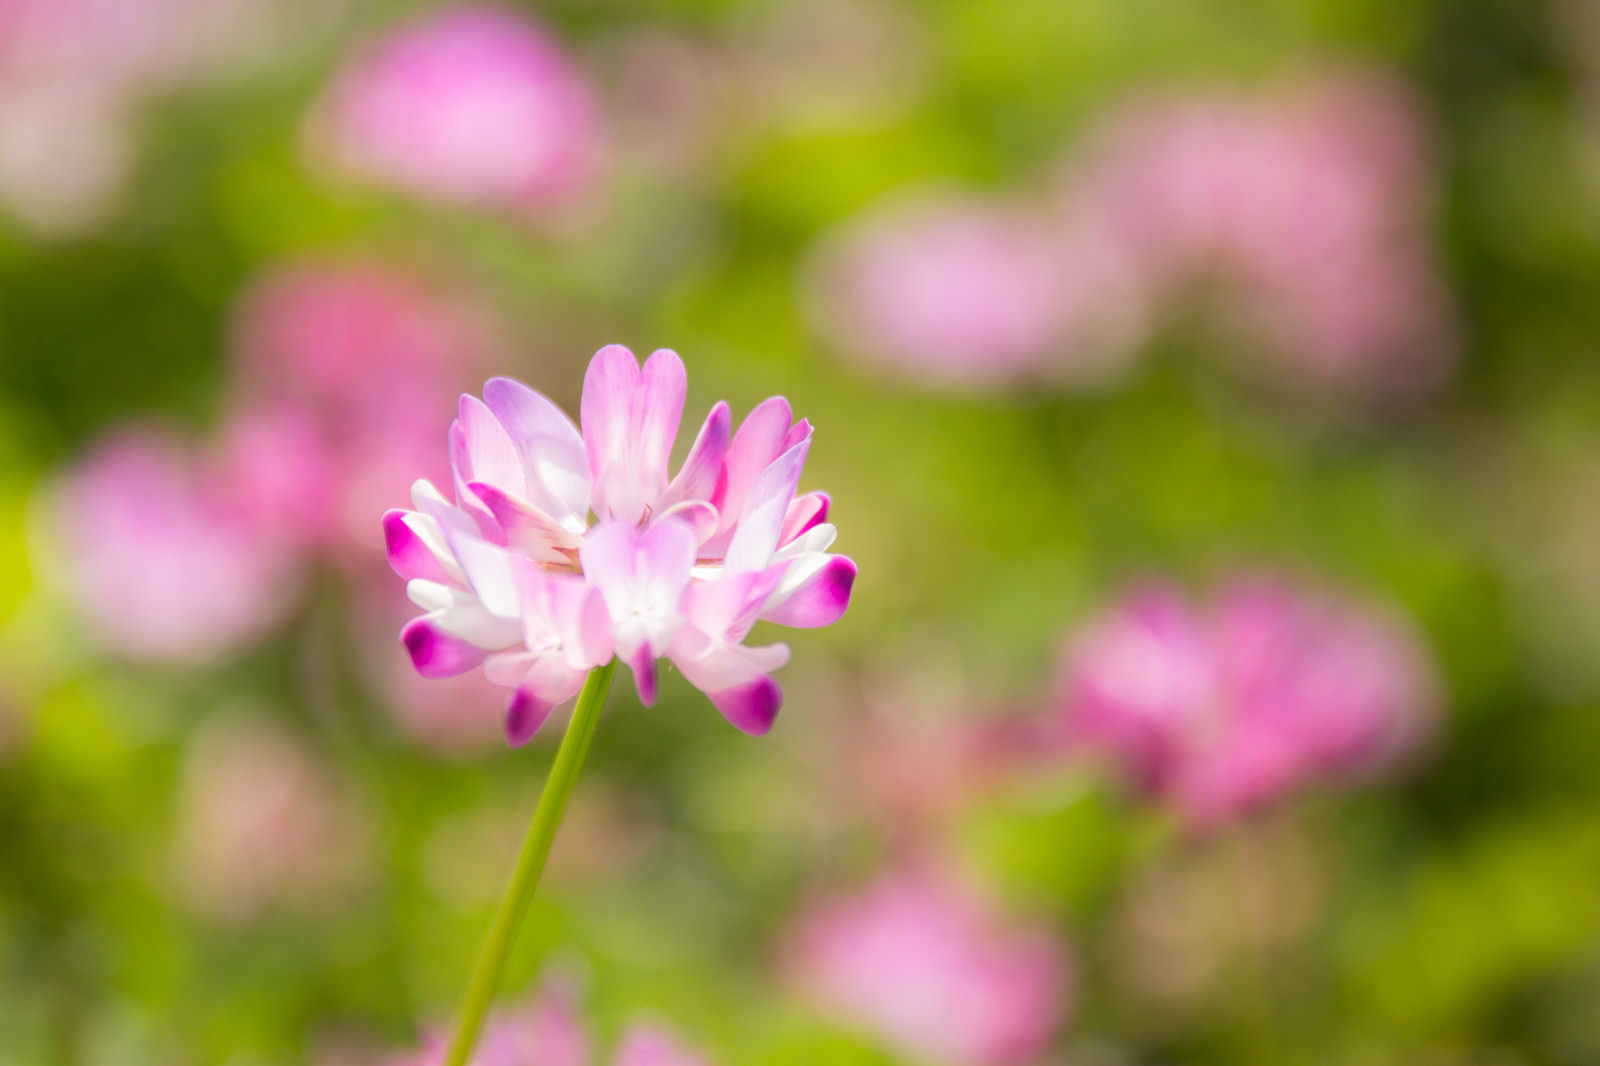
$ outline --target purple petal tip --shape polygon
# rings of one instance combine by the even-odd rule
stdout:
[[[749,684],[710,695],[711,703],[740,731],[753,736],[762,736],[770,731],[783,701],[781,687],[771,677],[763,677]]]
[[[521,747],[534,737],[552,712],[554,705],[539,698],[528,689],[518,688],[513,695],[506,710],[505,725],[507,741],[513,747]]]
[[[401,630],[401,640],[408,653],[417,672],[425,678],[438,679],[456,676],[479,664],[485,656],[484,651],[466,642],[443,633],[431,622],[425,619],[415,619]]]

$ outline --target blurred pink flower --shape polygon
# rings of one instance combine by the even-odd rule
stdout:
[[[1032,1060],[1052,1042],[1066,1015],[1071,988],[1066,954],[1048,930],[1013,924],[972,894],[921,872],[887,875],[857,894],[823,901],[804,913],[787,946],[794,979],[804,994],[834,1018],[866,1029],[903,1055],[943,1066],[1007,1066]]]
[[[1141,788],[1175,808],[1192,826],[1203,827],[1228,819],[1313,782],[1365,778],[1389,769],[1426,739],[1434,725],[1436,693],[1433,670],[1417,638],[1402,622],[1380,611],[1281,580],[1241,577],[1224,587],[1209,608],[1197,608],[1171,587],[1154,583],[1136,590],[1073,637],[1067,659],[1064,696],[1073,744],[1110,755]]]
[[[556,706],[576,696],[588,671],[616,656],[630,665],[642,703],[654,703],[659,657],[667,657],[737,728],[759,735],[771,727],[782,693],[769,674],[788,661],[787,645],[745,646],[757,619],[798,627],[826,626],[843,616],[857,570],[853,560],[827,552],[836,535],[824,493],[796,494],[812,431],[779,396],[760,404],[733,434],[726,403],[713,407],[676,476],[669,476],[669,460],[679,428],[687,385],[683,362],[670,350],[655,351],[642,367],[626,348],[601,348],[589,365],[582,397],[582,433],[550,399],[511,378],[491,379],[481,399],[465,394],[449,434],[454,504],[425,479],[413,486],[414,510],[390,510],[382,521],[392,567],[407,580],[407,595],[423,611],[400,634],[419,672],[428,677],[452,677],[482,664],[489,679],[514,690],[505,724],[512,744],[528,741]]]
[[[568,983],[554,982],[524,1006],[491,1015],[471,1060],[472,1066],[588,1066],[595,1061],[590,1037],[579,1012],[576,993]],[[685,1050],[671,1031],[654,1024],[636,1024],[625,1032],[612,1060],[615,1066],[710,1066],[706,1060]],[[388,1066],[442,1066],[448,1047],[443,1037],[434,1036],[422,1051],[391,1059]]]
[[[280,9],[296,6],[288,0],[0,0],[0,71],[7,78],[89,81],[129,91],[160,88],[183,82],[258,48]]]
[[[335,777],[286,732],[262,719],[223,717],[205,724],[189,747],[178,810],[178,866],[184,894],[205,911],[233,920],[246,919],[273,905],[325,906],[358,877],[364,845],[363,827]]]
[[[1402,86],[1374,76],[1317,79],[1269,96],[1218,93],[1140,101],[1113,115],[1069,177],[1065,196],[1073,212],[1107,220],[1142,271],[1153,295],[1169,298],[1204,275],[1222,281],[1230,316],[1278,356],[1285,375],[1316,387],[1330,384],[1405,392],[1432,384],[1446,368],[1452,340],[1444,294],[1425,235],[1430,189],[1424,131],[1415,103]]]
[[[1045,216],[1010,205],[955,199],[908,202],[880,210],[826,238],[813,257],[807,279],[807,299],[816,328],[841,352],[886,366],[922,380],[953,385],[979,385],[1050,376],[1080,379],[1101,377],[1121,363],[1143,323],[1141,293],[1121,250],[1089,216],[1082,217],[1071,241],[1060,240]]]
[[[300,574],[297,555],[289,543],[253,519],[247,489],[235,483],[224,466],[196,455],[171,435],[153,426],[120,430],[101,440],[59,483],[53,500],[51,538],[35,545],[48,570],[55,572],[101,643],[118,654],[147,659],[198,662],[253,641],[282,619],[293,600]]]
[[[110,212],[133,161],[133,133],[139,109],[153,96],[215,75],[233,75],[276,45],[289,8],[309,8],[296,0],[0,0],[0,183],[0,200],[29,228],[45,236],[73,236],[99,223]],[[296,18],[297,40],[306,36],[306,19]]]
[[[317,160],[354,177],[425,199],[460,206],[536,214],[569,205],[596,182],[603,150],[596,105],[592,89],[553,35],[529,15],[509,7],[460,3],[430,11],[392,29],[352,57],[325,94],[311,120],[310,147]]]
[[[471,1059],[471,1066],[587,1066],[590,1062],[590,1041],[577,1012],[575,997],[565,985],[555,985],[544,991],[533,1001],[515,1010],[496,1012],[487,1021]],[[421,1051],[402,1055],[390,1061],[389,1066],[443,1066],[448,1052],[448,1040],[436,1034],[428,1040]]]
[[[295,427],[298,443],[288,464],[281,453],[237,447],[235,460],[252,471],[260,488],[274,482],[278,491],[265,509],[300,522],[305,539],[360,560],[379,544],[370,517],[403,500],[418,471],[438,477],[447,471],[429,427],[441,416],[440,404],[480,377],[498,349],[498,327],[485,308],[405,271],[360,261],[307,261],[287,265],[261,277],[241,299],[234,321],[234,403],[240,445],[246,445],[251,422]]]
[[[636,1025],[625,1033],[613,1059],[614,1066],[710,1066],[709,1060],[684,1048],[673,1033],[657,1025]]]

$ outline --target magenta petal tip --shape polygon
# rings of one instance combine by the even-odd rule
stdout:
[[[456,676],[480,664],[487,655],[484,650],[468,642],[443,633],[428,618],[419,618],[406,625],[401,632],[401,641],[411,658],[414,667],[423,677],[436,679]]]
[[[763,616],[770,622],[797,628],[819,628],[835,624],[848,609],[854,582],[858,573],[858,566],[849,556],[831,556],[820,571],[786,601]]]
[[[521,747],[534,737],[553,711],[554,705],[540,698],[526,687],[516,689],[508,705],[505,718],[505,729],[508,742],[512,747]]]
[[[763,736],[771,730],[782,702],[782,688],[770,677],[764,676],[749,684],[709,695],[711,703],[740,731],[753,736]]]

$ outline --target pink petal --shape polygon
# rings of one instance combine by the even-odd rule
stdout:
[[[592,505],[597,515],[632,522],[643,520],[667,488],[667,466],[681,417],[687,380],[681,360],[671,350],[658,350],[647,360],[642,372],[627,349],[614,345],[602,349],[592,361],[586,377],[582,405],[583,430],[593,484]]]
[[[719,516],[715,507],[705,501],[691,500],[676,504],[657,515],[657,520],[675,518],[685,522],[692,528],[697,544],[708,540],[715,534],[719,521]]]
[[[658,475],[661,485],[651,496],[658,497],[665,488],[668,465],[681,420],[687,386],[686,370],[679,356],[669,348],[654,351],[644,364],[640,380],[640,390],[635,399],[632,415],[638,438],[635,461],[652,475],[652,483]]]
[[[628,457],[629,421],[639,377],[638,363],[629,349],[620,345],[609,345],[600,349],[593,358],[586,372],[580,408],[582,432],[587,454],[590,474],[596,490],[600,489],[601,477],[608,467],[625,463]]]
[[[723,465],[730,442],[731,415],[727,403],[719,401],[712,409],[700,430],[679,472],[670,484],[661,501],[661,506],[666,507],[688,500],[711,501],[715,495],[721,478]]]
[[[807,456],[810,442],[803,442],[787,451],[762,472],[749,491],[725,560],[726,567],[732,571],[757,570],[766,567],[778,545],[779,536]]]
[[[529,687],[520,687],[514,693],[507,708],[505,723],[507,740],[512,747],[521,747],[533,737],[548,718],[554,708],[554,704],[544,701]]]
[[[485,402],[506,430],[518,452],[527,480],[526,498],[539,509],[559,520],[574,516],[581,520],[589,509],[590,475],[583,437],[564,412],[546,397],[518,381],[504,377],[491,379],[484,388]]]
[[[656,652],[647,645],[641,645],[637,652],[627,660],[634,677],[638,698],[644,707],[653,707],[656,700],[658,688],[658,677]]]
[[[429,618],[419,618],[406,625],[401,632],[401,640],[411,658],[414,667],[423,677],[436,679],[456,676],[480,664],[486,656],[485,650],[466,641],[443,632]]]
[[[530,564],[503,548],[473,536],[446,532],[446,538],[473,591],[485,610],[498,618],[515,619],[521,615],[517,592],[519,564],[526,566]]]
[[[468,393],[460,397],[458,422],[464,443],[466,466],[457,468],[457,473],[464,482],[484,482],[515,496],[524,496],[527,490],[526,479],[517,450],[509,434],[491,410],[480,400]]]
[[[449,435],[449,455],[452,468],[453,486],[458,504],[457,510],[469,517],[477,535],[492,538],[502,536],[499,525],[485,505],[467,487],[472,471],[471,447],[466,430],[458,420],[451,424]]]
[[[572,663],[587,670],[609,662],[614,654],[614,641],[610,617],[603,598],[597,589],[585,586],[583,602],[571,620],[567,633]]]
[[[801,628],[827,627],[840,619],[848,607],[852,588],[857,574],[857,565],[847,556],[830,555],[813,564],[797,585],[761,612],[761,619],[778,624]],[[811,561],[799,560],[793,565],[798,566]]]
[[[779,547],[787,545],[814,527],[826,521],[831,505],[831,498],[824,492],[813,492],[798,496],[791,502],[779,536]]]
[[[770,731],[782,702],[782,688],[769,677],[764,676],[738,688],[708,694],[710,701],[736,728],[749,735],[761,736]]]
[[[420,578],[441,583],[453,583],[455,579],[448,572],[433,550],[412,527],[412,523],[425,517],[405,510],[394,509],[385,513],[382,520],[388,561],[396,573],[406,580]]]
[[[664,649],[682,623],[681,609],[697,550],[693,529],[684,520],[668,519],[644,530],[620,520],[601,523],[589,532],[578,552],[588,581],[600,590],[614,625],[616,653],[631,664],[642,649],[653,655]]]
[[[669,604],[675,610],[688,583],[690,572],[695,564],[698,542],[692,525],[686,521],[673,519],[659,522],[649,528],[639,540],[639,572],[643,590],[653,603],[664,607]]]
[[[570,563],[570,549],[576,548],[579,539],[551,517],[530,504],[509,496],[494,486],[479,482],[468,482],[467,487],[488,509],[503,532],[507,545],[542,563]]]
[[[791,428],[792,411],[784,397],[771,397],[754,408],[744,420],[730,442],[725,458],[720,498],[714,500],[723,516],[723,531],[730,529],[741,513],[745,496],[761,472],[785,450],[784,443]]]

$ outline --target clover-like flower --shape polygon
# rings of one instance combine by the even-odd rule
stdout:
[[[414,665],[425,676],[445,678],[482,665],[489,680],[514,690],[506,718],[508,740],[517,745],[531,737],[555,707],[577,694],[590,670],[618,657],[630,667],[642,703],[654,703],[659,659],[668,658],[739,729],[757,735],[769,730],[783,698],[770,674],[789,660],[786,644],[746,645],[756,620],[798,627],[828,626],[844,614],[857,568],[850,558],[828,552],[835,538],[826,494],[797,491],[813,430],[778,396],[758,405],[734,433],[727,404],[712,408],[675,476],[668,469],[686,398],[686,371],[675,352],[658,350],[641,367],[630,351],[614,344],[599,351],[588,368],[581,405],[582,431],[547,397],[510,378],[489,380],[482,399],[464,395],[449,434],[454,499],[424,480],[412,486],[414,510],[393,510],[383,516],[390,563],[408,582],[408,597],[426,612],[401,631]]]

